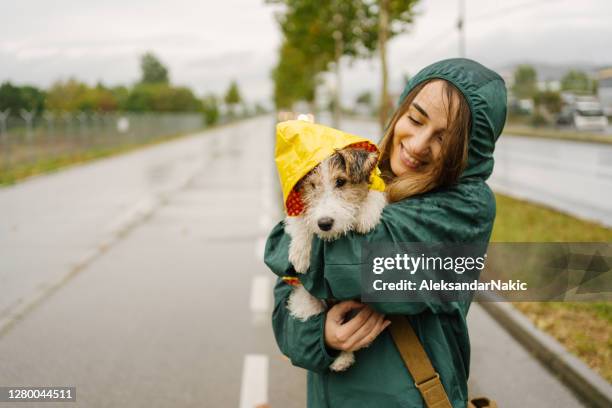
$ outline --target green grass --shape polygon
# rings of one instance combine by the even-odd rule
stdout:
[[[524,314],[539,328],[549,333],[607,380],[612,383],[612,302],[520,302],[513,305]],[[545,207],[497,194],[497,215],[492,237],[492,241],[501,242],[612,242],[612,229],[590,222],[578,219]]]
[[[0,186],[13,184],[19,181],[32,176],[52,172],[71,165],[77,164],[132,151],[143,147],[150,146],[182,137],[184,134],[174,134],[161,137],[141,143],[101,148],[91,148],[87,150],[74,152],[67,152],[66,154],[54,157],[40,159],[35,162],[30,162],[13,165],[8,169],[3,169],[0,173]]]
[[[13,165],[9,169],[0,168],[0,186],[14,184],[19,181],[32,176],[53,172],[72,165],[125,153],[141,148],[177,139],[196,132],[210,130],[235,124],[239,119],[222,124],[212,125],[200,130],[196,130],[186,133],[176,133],[158,137],[145,141],[134,143],[101,148],[91,148],[87,150],[79,152],[67,152],[66,154],[54,157],[40,159],[35,162],[31,162]]]
[[[612,242],[612,229],[604,227],[593,222],[584,221],[548,208],[497,194],[497,215],[492,236],[492,241],[503,242]]]

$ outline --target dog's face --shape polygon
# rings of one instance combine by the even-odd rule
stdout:
[[[309,230],[316,234],[323,239],[332,240],[353,229],[361,205],[366,198],[369,190],[368,185],[369,177],[371,172],[377,164],[378,153],[348,147],[338,151],[320,164],[308,174],[298,183],[297,187],[305,206],[303,215]]]

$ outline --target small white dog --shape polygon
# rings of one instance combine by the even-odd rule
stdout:
[[[289,252],[289,259],[297,273],[306,273],[310,263],[311,242],[314,234],[325,240],[333,240],[352,230],[361,233],[369,232],[379,222],[382,211],[387,202],[383,192],[370,189],[368,184],[370,175],[377,163],[379,153],[349,146],[336,152],[317,166],[300,181],[295,187],[304,204],[304,209],[299,216],[287,217],[285,221],[285,230],[291,237]],[[325,310],[326,303],[314,297],[301,285],[297,285],[288,299],[288,308],[293,316],[303,321]],[[342,352],[330,366],[333,371],[344,371],[354,363],[354,356],[352,352]]]

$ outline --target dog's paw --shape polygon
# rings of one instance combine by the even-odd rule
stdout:
[[[321,313],[325,308],[323,302],[310,294],[303,286],[296,286],[293,290],[289,297],[287,304],[287,307],[290,313],[293,317],[302,321],[305,321],[312,316]]]
[[[295,271],[298,273],[306,273],[310,265],[310,252],[306,253],[305,251],[290,251],[289,256],[289,260],[294,267]]]
[[[354,353],[350,352],[342,352],[334,361],[330,366],[330,370],[338,372],[344,371],[350,367],[355,361]]]

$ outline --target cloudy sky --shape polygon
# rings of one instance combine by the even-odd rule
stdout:
[[[224,91],[231,79],[237,79],[246,98],[251,101],[267,100],[271,94],[270,69],[274,65],[281,38],[274,19],[276,7],[265,4],[263,0],[100,0],[20,0],[3,3],[0,30],[0,82],[7,80],[20,84],[28,83],[46,87],[56,80],[72,76],[92,84],[100,80],[109,85],[133,83],[139,76],[139,55],[148,50],[154,51],[169,68],[172,82],[192,87],[199,93]],[[533,61],[558,64],[577,63],[612,64],[612,0],[502,0],[466,0],[467,56],[495,68],[521,61]],[[403,73],[412,74],[432,61],[458,55],[458,37],[455,29],[459,0],[421,0],[416,24],[409,33],[392,40],[389,53],[392,87],[399,88]],[[380,73],[377,60],[343,62],[345,100],[362,90],[378,90]]]

